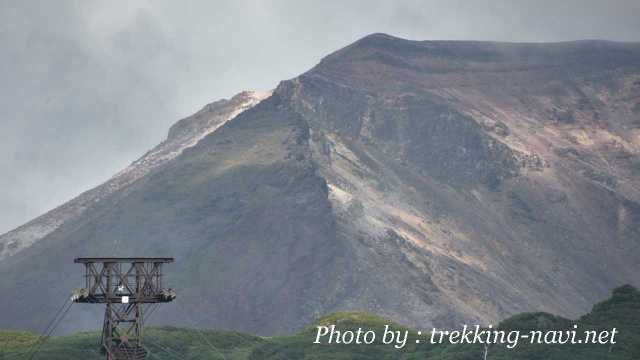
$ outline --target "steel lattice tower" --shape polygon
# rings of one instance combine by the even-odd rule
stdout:
[[[85,288],[74,290],[73,301],[80,303],[91,303],[106,304],[102,337],[102,348],[107,360],[121,360],[144,359],[148,353],[142,343],[143,327],[143,304],[169,302],[176,298],[175,290],[163,288],[162,279],[162,264],[173,262],[173,258],[78,258],[73,261],[85,265]]]

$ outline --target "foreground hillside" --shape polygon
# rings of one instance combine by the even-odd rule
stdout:
[[[145,336],[146,345],[151,352],[150,359],[194,359],[265,360],[358,359],[362,360],[375,359],[418,359],[449,360],[482,359],[483,350],[482,346],[438,345],[416,345],[411,338],[404,350],[395,350],[392,346],[379,344],[365,345],[312,345],[315,337],[315,327],[311,326],[305,330],[293,336],[265,338],[233,332],[225,332],[164,327],[148,329]],[[599,345],[525,345],[509,350],[502,346],[492,346],[488,351],[488,359],[532,360],[536,359],[581,360],[634,360],[640,358],[640,292],[633,287],[626,286],[616,289],[610,299],[594,306],[591,312],[574,321],[544,313],[530,313],[515,316],[502,322],[499,327],[506,329],[568,329],[575,323],[582,329],[619,330],[620,335],[615,346]],[[52,338],[44,345],[34,359],[50,360],[103,359],[96,350],[99,337],[99,333],[81,333],[71,336]],[[341,330],[361,327],[380,331],[387,323],[397,330],[403,327],[378,317],[361,313],[337,313],[316,321],[317,325],[337,324]],[[0,332],[0,360],[28,359],[28,351],[37,339],[36,334],[23,332]]]
[[[295,334],[320,315],[342,311],[363,311],[391,318],[409,326],[450,327],[463,322],[486,324],[520,313],[538,310],[574,318],[622,284],[640,285],[640,44],[598,41],[534,44],[451,41],[411,41],[374,33],[324,58],[315,68],[293,79],[281,82],[272,93],[248,93],[214,103],[173,126],[166,141],[104,185],[0,238],[0,294],[0,309],[10,310],[0,316],[1,328],[38,330],[60,301],[83,282],[73,258],[91,256],[171,256],[177,261],[166,269],[167,283],[178,289],[180,302],[196,316],[197,326],[273,336]],[[100,327],[91,308],[71,313],[71,323],[92,329]],[[191,326],[176,306],[158,314],[158,323]]]

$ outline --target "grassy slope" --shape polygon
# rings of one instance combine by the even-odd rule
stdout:
[[[415,344],[415,332],[403,351],[395,350],[392,346],[379,344],[365,345],[312,345],[315,335],[315,325],[293,336],[264,338],[234,332],[206,331],[167,327],[149,328],[145,336],[146,344],[151,352],[150,359],[223,359],[231,360],[332,359],[402,359],[407,360],[428,359],[449,360],[482,359],[482,346],[440,345]],[[594,306],[592,311],[575,322],[545,313],[521,314],[508,319],[500,324],[501,329],[568,329],[576,322],[581,330],[588,329],[609,329],[616,327],[620,332],[617,344],[611,348],[605,345],[520,345],[513,351],[500,346],[490,347],[488,359],[558,359],[603,360],[612,359],[629,360],[640,359],[640,292],[628,285],[615,290],[611,299]],[[99,333],[80,333],[72,336],[50,338],[42,347],[35,359],[67,359],[103,359],[97,351],[99,338]],[[381,331],[387,323],[397,330],[406,330],[402,326],[374,315],[359,313],[337,313],[318,320],[317,325],[337,324],[340,329],[356,329],[360,327]],[[27,351],[37,340],[36,334],[25,332],[0,332],[0,360],[28,359]]]

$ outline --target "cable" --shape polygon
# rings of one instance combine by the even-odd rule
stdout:
[[[54,316],[37,339],[26,352],[31,356],[34,350],[40,347],[42,342],[44,341],[51,328],[54,324],[63,310],[64,310],[70,300],[71,299],[66,299],[62,306],[56,312]]]
[[[46,342],[64,318],[69,311],[73,304],[71,301],[62,314],[50,329],[48,333],[45,336],[29,359],[30,360],[32,360],[45,342]]]
[[[148,342],[155,346],[159,348],[170,355],[177,357],[180,359],[187,359],[181,355],[176,350],[172,349],[169,347],[164,347],[158,343],[150,341],[149,341],[147,337],[146,336],[144,342]],[[154,312],[159,308],[159,304],[153,304],[153,306],[147,315],[144,317],[143,324],[147,324],[146,323]],[[145,348],[149,351],[150,351],[146,346]]]
[[[143,343],[142,347],[146,350],[149,355],[154,357],[159,360],[163,360],[161,359],[146,346]]]
[[[29,358],[29,360],[33,360],[35,356],[45,342],[46,342],[53,332],[64,318],[74,303],[71,300],[66,308],[60,317],[57,317],[57,320],[53,322],[53,326],[51,326],[48,332],[41,339],[38,343],[34,345],[34,349]]]
[[[92,352],[96,354],[100,359],[101,355],[94,350],[88,349],[80,349],[75,347],[71,345],[67,345],[65,346],[57,346],[56,348],[57,350],[62,349],[66,352],[84,352],[82,353]],[[18,353],[7,354],[4,358],[0,357],[0,359],[12,359],[18,357],[16,356],[21,356],[25,355],[25,352],[22,352]]]
[[[63,310],[67,305],[70,300],[71,299],[65,299],[65,300],[61,307],[56,311],[55,315],[47,325],[39,337],[34,344],[34,345],[41,341],[45,335],[42,334],[46,334],[55,321]]]
[[[151,316],[159,306],[158,304],[153,304],[151,308],[147,314],[143,317],[143,325],[146,325],[146,323],[149,319]]]
[[[175,350],[170,348],[169,346],[165,347],[156,342],[152,342],[147,339],[147,342],[152,344],[155,347],[157,347],[164,351],[170,355],[182,360],[182,359],[186,360],[186,358]]]
[[[190,322],[194,329],[200,336],[209,345],[212,350],[220,354],[224,360],[226,360],[226,356],[205,337],[200,330],[196,325],[195,322],[186,311],[179,302],[177,302],[178,306],[182,311]]]

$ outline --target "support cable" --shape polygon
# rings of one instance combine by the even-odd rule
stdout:
[[[146,346],[143,343],[142,347],[146,350],[149,355],[159,360],[163,360],[161,359]]]
[[[60,312],[54,317],[54,321],[50,324],[49,329],[44,336],[42,336],[38,342],[33,346],[33,351],[30,353],[29,360],[33,360],[36,355],[42,346],[49,338],[53,332],[61,322],[64,318],[72,306],[74,301],[65,302],[66,307],[60,316]]]
[[[197,326],[194,321],[186,310],[182,306],[179,301],[177,304],[178,306],[185,315],[188,321],[189,320],[190,321],[193,328],[206,343],[211,349],[221,355],[224,360],[226,360],[226,358],[225,354],[216,347],[208,340]]]
[[[56,347],[56,349],[63,349],[65,352],[70,351],[68,352],[89,353],[94,353],[100,358],[103,356],[94,350],[88,349],[80,349],[71,345],[64,345],[62,346]],[[16,357],[25,355],[25,352],[20,352],[22,353],[17,353],[7,354],[5,358],[0,357],[0,359],[11,359],[16,358]],[[2,355],[1,352],[0,355]]]
[[[153,304],[151,308],[148,313],[147,312],[143,318],[143,326],[144,326],[151,316],[159,306],[158,304]]]
[[[53,317],[47,325],[36,341],[24,352],[28,355],[26,356],[31,356],[35,349],[40,347],[42,342],[44,341],[51,328],[69,303],[70,299],[65,299],[65,301],[61,307],[57,310]]]
[[[160,345],[160,344],[155,342],[147,341],[147,342],[152,344],[153,346],[158,348],[170,355],[181,360],[186,360],[186,357],[185,357],[175,350],[167,346]]]
[[[48,333],[49,330],[56,320],[60,314],[65,308],[68,304],[69,301],[72,301],[69,299],[65,299],[65,301],[62,305],[56,312],[54,316],[51,320],[47,325],[38,338],[34,345],[38,343],[43,339],[45,335],[44,334]]]

